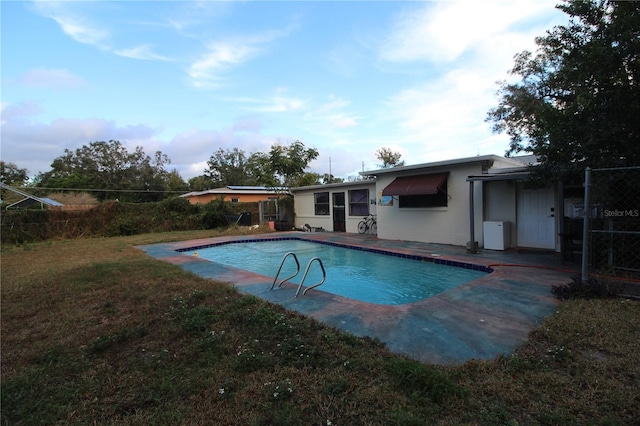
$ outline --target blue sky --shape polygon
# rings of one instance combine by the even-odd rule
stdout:
[[[120,140],[131,152],[140,145],[149,156],[159,150],[168,155],[172,165],[185,180],[203,174],[208,159],[216,150],[238,148],[248,153],[268,151],[275,142],[286,145],[298,139],[321,153],[309,169],[348,179],[362,171],[377,168],[376,150],[384,146],[400,153],[408,165],[485,154],[503,155],[509,144],[506,135],[494,135],[485,119],[487,111],[498,104],[496,81],[507,79],[516,52],[535,49],[534,38],[569,18],[555,8],[556,0],[443,1],[380,1],[278,1],[221,2],[217,1],[1,1],[1,159],[27,169],[30,176],[47,171],[56,157],[94,141]]]

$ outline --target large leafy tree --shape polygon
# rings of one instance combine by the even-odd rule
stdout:
[[[204,175],[201,175],[190,178],[188,181],[188,187],[190,191],[203,191],[214,187],[217,185],[213,185],[210,178]]]
[[[175,183],[175,173],[166,171],[166,167],[170,162],[169,158],[158,150],[152,158],[144,153],[142,148],[138,147],[131,153],[118,141],[112,140],[108,142],[102,141],[92,142],[73,151],[67,149],[62,156],[55,159],[51,165],[51,171],[39,174],[35,179],[35,185],[40,187],[60,189],[79,189],[90,190],[94,196],[100,200],[112,198],[129,201],[157,201],[165,197],[168,183],[171,180],[173,186],[180,185]]]
[[[190,187],[188,183],[187,184],[175,168],[167,174],[166,179],[165,185],[167,191],[174,193],[184,193],[189,191]]]
[[[0,180],[1,182],[11,186],[15,185],[20,186],[24,185],[28,178],[28,173],[27,169],[20,168],[14,163],[5,163],[4,161],[0,161]]]
[[[534,167],[534,177],[546,181],[552,179],[579,180],[586,166],[603,167],[640,165],[640,1],[623,1],[570,0],[556,6],[571,17],[567,26],[556,26],[545,35],[536,39],[537,49],[535,53],[525,51],[517,55],[511,73],[518,81],[514,83],[501,82],[499,93],[499,105],[488,112],[487,121],[494,122],[494,131],[507,133],[511,138],[507,155],[524,152],[537,155],[541,164]]]
[[[264,174],[262,177],[263,182],[268,186],[295,187],[302,186],[306,170],[310,162],[317,158],[320,152],[313,148],[306,148],[303,142],[297,140],[288,146],[277,143],[272,146],[267,156],[263,155],[258,162],[264,166]]]
[[[268,152],[256,152],[247,156],[244,151],[237,148],[230,150],[218,149],[210,158],[204,174],[190,179],[189,184],[190,188],[195,191],[230,185],[257,185],[276,188],[292,187],[315,183],[320,179],[318,175],[306,172],[309,163],[319,155],[318,151],[312,148],[308,148],[300,141],[296,141],[287,146],[280,143],[273,144]]]
[[[382,163],[378,166],[383,169],[396,167],[400,167],[405,165],[405,161],[401,159],[401,154],[398,152],[393,152],[390,148],[382,147],[376,151],[376,158]]]
[[[253,162],[246,156],[245,152],[237,148],[230,150],[225,150],[221,148],[212,155],[207,163],[209,168],[205,170],[205,179],[211,187],[219,187],[231,185],[255,185],[258,183],[256,177],[254,176],[255,172]]]

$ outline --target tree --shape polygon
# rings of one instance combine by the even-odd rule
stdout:
[[[311,172],[306,172],[298,179],[297,184],[298,187],[304,186],[319,185],[321,182],[321,175],[317,173]]]
[[[302,142],[298,140],[287,146],[277,143],[272,146],[268,154],[256,153],[251,156],[251,163],[255,174],[260,184],[270,188],[275,191],[278,201],[276,205],[276,214],[280,220],[290,221],[293,214],[293,205],[291,197],[283,197],[286,193],[288,188],[308,185],[316,183],[319,177],[316,173],[305,173],[309,163],[319,155],[318,151],[312,148],[306,148]]]
[[[188,183],[185,182],[176,169],[174,169],[168,173],[166,179],[166,187],[167,191],[172,192],[188,192],[190,187]]]
[[[201,175],[189,179],[188,181],[189,191],[202,191],[216,187],[208,176]]]
[[[345,182],[343,178],[336,177],[332,174],[326,173],[321,176],[322,183],[325,184],[336,183],[340,183]]]
[[[541,163],[534,167],[534,177],[547,182],[554,179],[577,180],[581,178],[585,166],[600,167],[640,165],[640,24],[640,2],[569,0],[557,7],[571,17],[568,26],[556,26],[544,36],[536,38],[536,54],[527,51],[517,54],[510,74],[518,77],[520,81],[513,83],[501,82],[498,94],[500,98],[499,105],[488,112],[487,121],[493,121],[493,132],[506,132],[510,137],[509,155],[521,152],[535,154]]]
[[[170,173],[166,170],[165,165],[171,164],[168,156],[157,150],[153,158],[152,158],[143,153],[142,147],[137,147],[134,153],[130,158],[131,167],[128,170],[127,174],[134,184],[134,189],[141,189],[148,192],[135,201],[160,201],[166,197],[165,191],[168,190],[169,177]],[[138,182],[137,186],[134,182]]]
[[[207,163],[209,167],[205,171],[205,175],[213,185],[219,187],[233,185],[256,185],[257,181],[252,170],[251,163],[242,150],[235,148],[232,150],[224,150],[221,148],[212,155]]]
[[[0,161],[0,182],[10,186],[23,186],[28,179],[28,169],[20,168],[14,163],[5,163],[4,161]],[[19,199],[14,199],[17,195],[4,189],[0,189],[0,204],[10,204],[15,201],[19,201]]]
[[[170,176],[165,167],[171,162],[168,157],[157,150],[153,158],[145,154],[141,147],[137,147],[133,153],[129,153],[125,147],[118,141],[112,140],[108,142],[100,141],[94,142],[72,151],[66,149],[64,155],[54,159],[50,171],[40,174],[35,178],[36,186],[51,188],[83,189],[93,191],[95,196],[100,200],[116,197],[124,201],[157,201],[165,197],[166,186]]]
[[[189,180],[190,189],[194,191],[208,189],[216,186],[239,185],[260,185],[277,189],[287,187],[292,187],[318,180],[318,175],[307,176],[306,170],[309,162],[318,157],[318,151],[311,148],[307,149],[302,142],[297,141],[288,146],[277,143],[273,145],[268,153],[259,152],[251,154],[247,157],[244,151],[235,148],[231,150],[225,150],[221,148],[210,157],[205,174]]]
[[[5,163],[4,161],[0,161],[0,181],[6,185],[15,186],[23,186],[28,179],[28,173],[27,169],[20,168],[14,163]]]
[[[386,169],[396,167],[401,167],[405,165],[405,161],[400,161],[401,154],[397,152],[393,152],[392,150],[388,148],[382,147],[376,151],[376,158],[382,163],[377,165],[382,169]]]
[[[268,186],[277,187],[293,187],[300,186],[300,180],[304,175],[309,163],[320,155],[317,150],[312,148],[306,148],[302,142],[297,140],[287,147],[278,143],[272,146],[268,156],[260,156],[258,163],[265,167],[265,174],[262,178],[264,183]]]

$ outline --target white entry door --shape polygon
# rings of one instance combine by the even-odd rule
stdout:
[[[552,188],[532,189],[524,189],[520,183],[518,186],[517,207],[517,245],[520,247],[526,247],[548,249],[555,249],[556,238],[555,225],[556,221],[555,214],[554,192]]]

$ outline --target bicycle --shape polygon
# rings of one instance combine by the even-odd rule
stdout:
[[[375,215],[370,214],[370,215],[364,218],[364,220],[360,221],[358,225],[358,231],[361,235],[369,231],[373,235],[377,235],[377,221]]]

